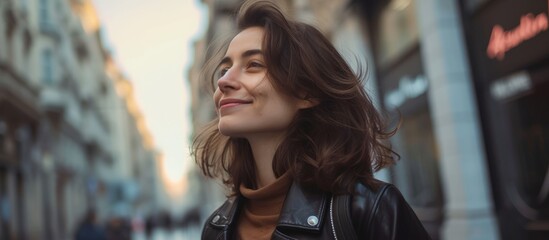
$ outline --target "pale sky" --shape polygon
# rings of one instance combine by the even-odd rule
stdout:
[[[189,139],[192,130],[190,121],[190,95],[187,76],[193,57],[192,41],[202,36],[207,25],[206,8],[197,0],[92,0],[95,6],[115,59],[122,70],[134,85],[135,95],[153,137],[156,146],[164,156],[168,176],[172,179],[181,179],[186,169],[186,165],[194,163],[188,159]]]

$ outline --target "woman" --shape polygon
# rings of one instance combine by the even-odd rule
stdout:
[[[393,151],[383,143],[394,133],[385,131],[385,126],[362,86],[360,81],[329,41],[314,27],[287,19],[276,6],[269,2],[245,2],[237,15],[239,33],[230,41],[222,59],[211,59],[206,68],[212,72],[208,75],[216,89],[213,97],[218,118],[207,127],[195,140],[193,148],[198,163],[207,176],[223,178],[224,183],[232,190],[231,196],[205,223],[202,239],[430,239],[412,210],[394,186],[374,179],[372,173],[393,162]]]

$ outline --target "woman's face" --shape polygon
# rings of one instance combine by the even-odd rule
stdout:
[[[221,133],[227,136],[249,138],[255,136],[264,136],[277,135],[285,132],[299,109],[307,107],[307,101],[293,98],[277,92],[273,87],[270,80],[267,76],[267,68],[263,57],[262,44],[264,33],[263,27],[251,27],[244,30],[232,39],[225,55],[218,69],[219,74],[218,87],[213,96],[219,120],[218,127]]]

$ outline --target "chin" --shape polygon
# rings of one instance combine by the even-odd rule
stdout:
[[[241,137],[241,132],[243,132],[238,130],[233,127],[229,127],[222,124],[219,124],[218,128],[220,133],[225,136],[230,137]]]
[[[233,137],[233,133],[232,132],[225,129],[219,128],[219,132],[223,135],[229,137]]]
[[[240,138],[244,138],[244,135],[240,132],[239,131],[235,131],[225,130],[219,129],[220,133],[225,136],[227,137]]]

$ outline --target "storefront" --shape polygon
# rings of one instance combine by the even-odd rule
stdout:
[[[24,239],[29,236],[30,229],[28,224],[31,220],[28,213],[31,205],[27,199],[32,199],[34,193],[29,190],[32,185],[28,183],[36,169],[36,165],[32,160],[32,150],[35,139],[38,123],[39,113],[34,102],[35,89],[20,83],[24,81],[16,74],[10,66],[4,63],[0,62],[0,239]],[[22,93],[23,97],[18,96],[17,93]]]
[[[549,239],[549,111],[547,106],[549,102],[549,0],[529,0],[525,1],[507,0],[469,0],[462,3],[464,26],[467,33],[467,43],[479,103],[493,189],[493,193],[502,239]]]
[[[392,148],[401,156],[398,163],[390,169],[391,181],[400,189],[404,196],[413,208],[433,239],[439,239],[444,216],[443,215],[444,203],[439,170],[439,159],[428,97],[429,83],[424,69],[419,38],[419,28],[417,23],[416,0],[394,0],[392,1],[372,1],[364,6],[365,13],[370,31],[375,69],[382,108],[391,120],[393,127],[399,126],[397,133],[391,139]]]
[[[416,48],[402,59],[400,63],[379,76],[381,93],[383,97],[383,103],[391,118],[399,121],[400,125],[397,133],[391,140],[394,149],[401,157],[397,165],[391,168],[392,182],[399,187],[416,212],[433,239],[438,239],[439,233],[443,218],[443,200],[438,165],[439,159],[432,120],[431,119],[427,93],[429,89],[428,82],[424,73],[419,49]]]

